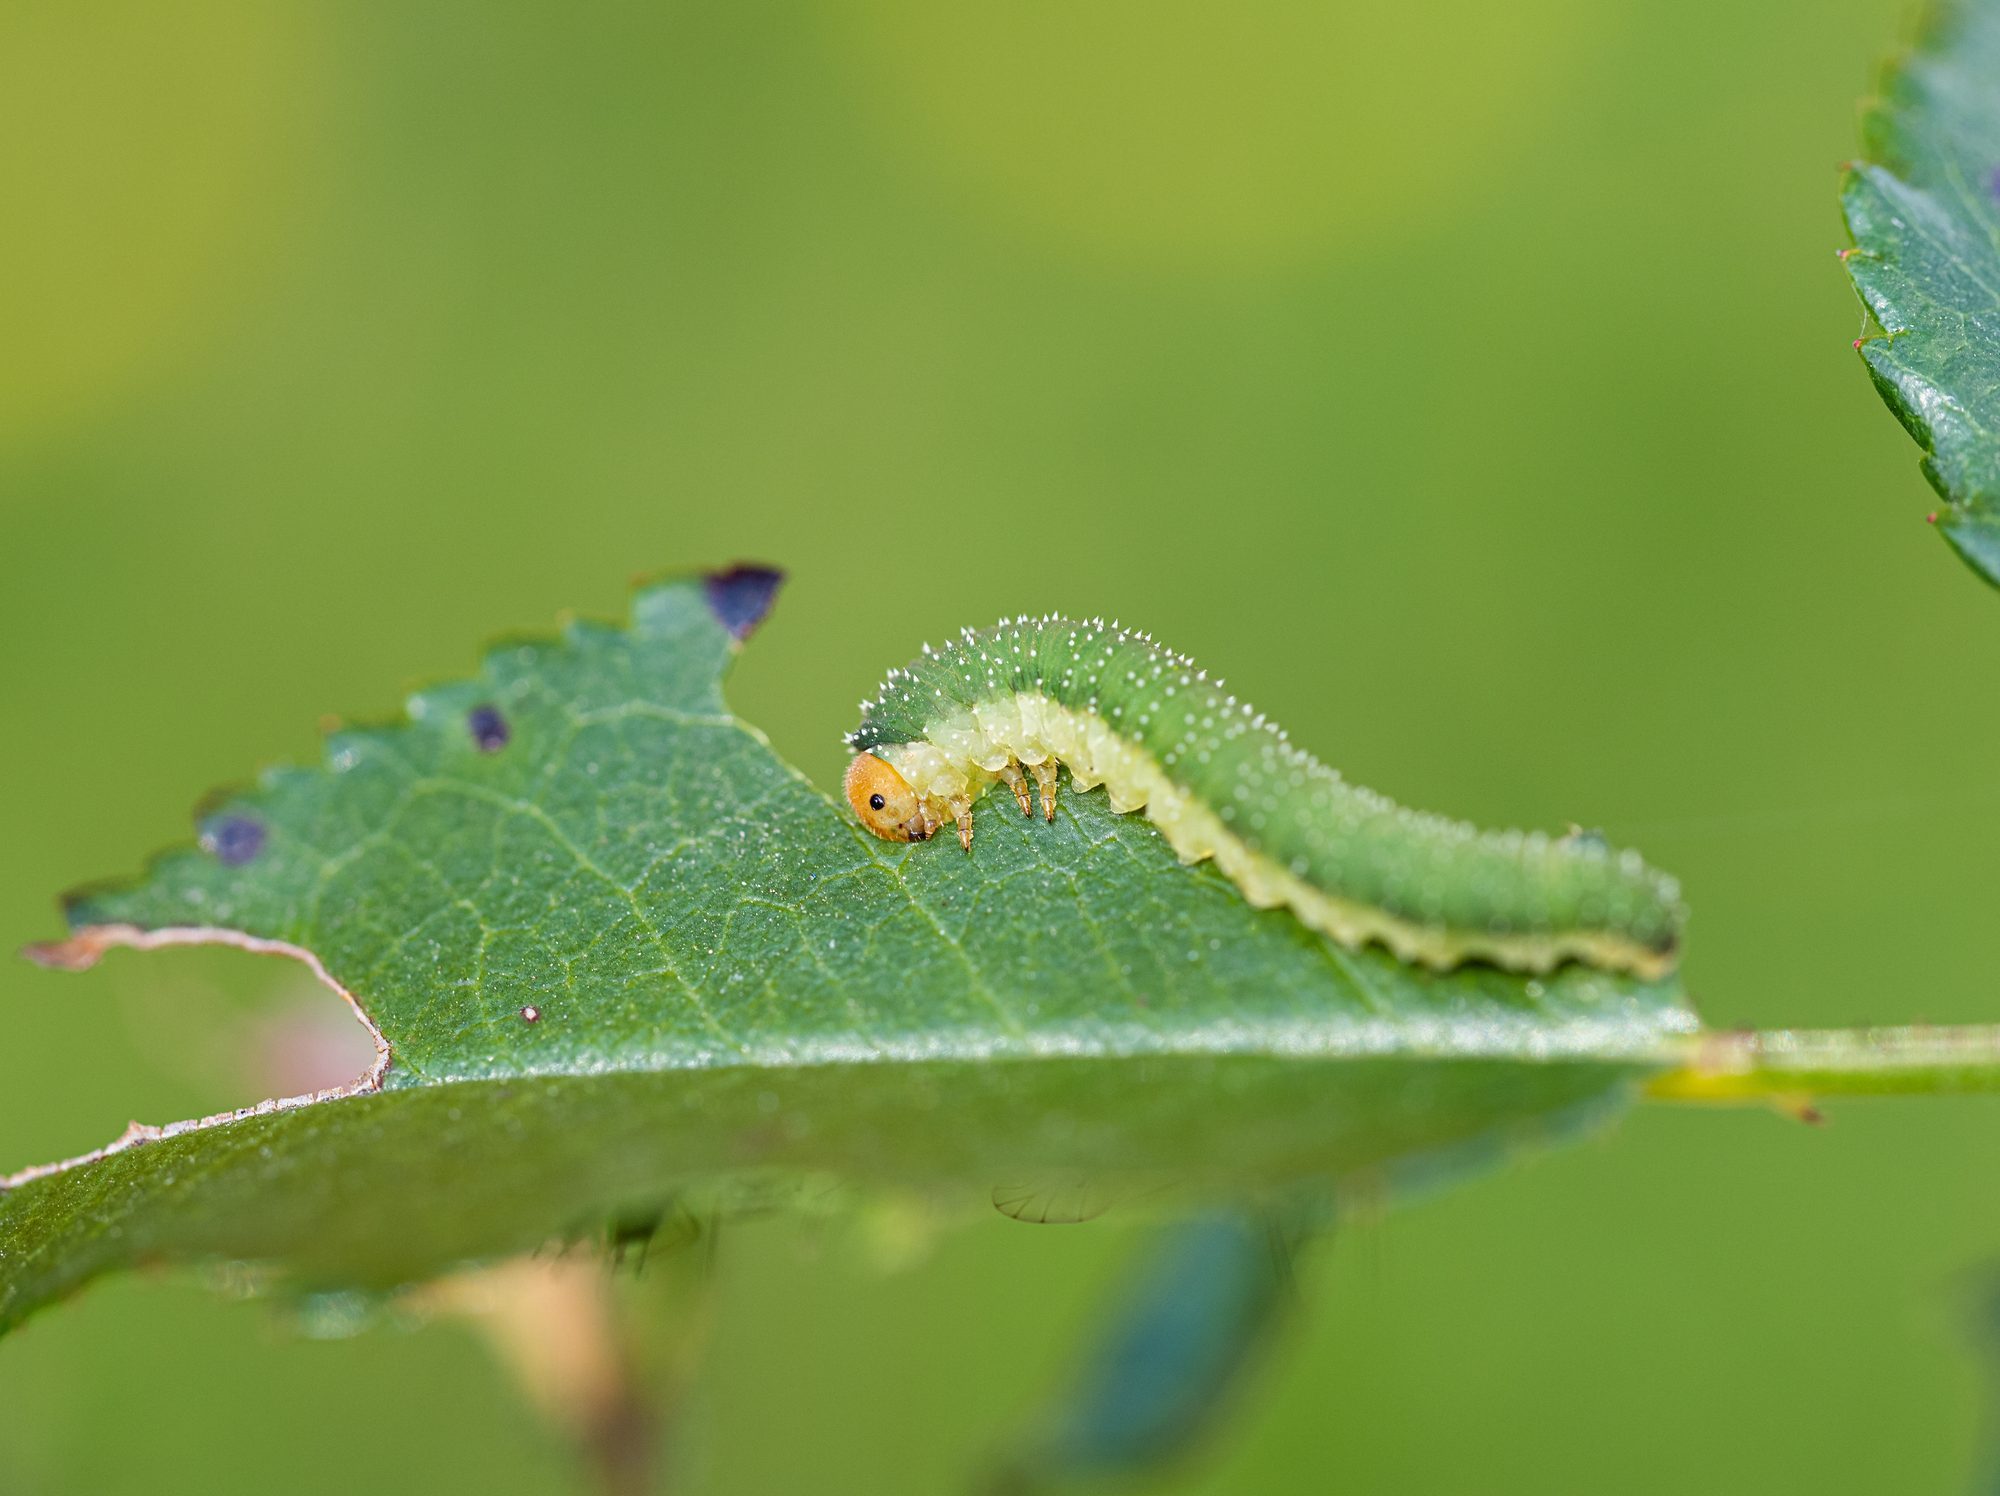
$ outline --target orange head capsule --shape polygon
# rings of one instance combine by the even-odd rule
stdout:
[[[924,841],[931,833],[919,797],[898,771],[882,759],[864,751],[853,760],[843,780],[847,799],[863,826],[877,837],[893,841]]]

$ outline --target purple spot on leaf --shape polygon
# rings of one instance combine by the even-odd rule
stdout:
[[[483,753],[494,753],[505,747],[510,740],[511,732],[506,719],[498,708],[490,704],[482,704],[472,708],[467,717],[468,729],[474,744]]]
[[[1989,194],[2000,200],[2000,166],[1996,166],[1987,175],[1986,184]]]
[[[747,638],[768,614],[785,574],[778,569],[748,564],[739,564],[727,570],[708,574],[705,583],[707,602],[716,618],[738,642]]]
[[[267,838],[266,828],[260,821],[244,815],[231,815],[215,819],[204,827],[201,836],[201,845],[227,867],[241,866],[255,859],[264,848]]]

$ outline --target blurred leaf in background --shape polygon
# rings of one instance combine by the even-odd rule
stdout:
[[[1270,5],[1243,15],[1181,0],[1154,6],[1127,0],[1081,8],[1040,0],[973,19],[905,0],[847,10],[835,32],[862,76],[883,146],[931,170],[947,193],[1046,242],[1051,254],[1100,257],[1102,271],[1136,277],[1168,272],[1226,274],[1313,268],[1327,257],[1444,221],[1551,125],[1601,29],[1601,9],[1572,0],[1531,0],[1501,13],[1432,0],[1397,7]]]
[[[1832,173],[1900,7],[1883,0],[1517,6],[1506,28],[1472,0],[1405,11],[1245,4],[1220,19],[969,21],[954,35],[894,7],[177,6],[174,21],[84,0],[0,14],[0,245],[0,390],[0,946],[54,934],[52,892],[187,836],[189,787],[313,757],[321,715],[381,716],[409,682],[464,673],[474,638],[619,607],[628,574],[757,554],[792,566],[794,589],[732,687],[732,705],[825,784],[857,697],[922,641],[1023,608],[1115,613],[1191,650],[1359,782],[1491,824],[1595,824],[1683,877],[1694,906],[1686,979],[1715,1024],[1992,1017],[1986,894],[1997,873],[1990,768],[2000,647],[1981,588],[1940,585],[1923,481],[1849,361],[1860,315],[1839,273]],[[1817,1132],[1746,1113],[1636,1117],[1614,1140],[1404,1211],[1326,1252],[1280,1375],[1185,1490],[1348,1488],[1684,1492],[1725,1469],[1742,1489],[1948,1490],[1966,1475],[1984,1394],[1951,1326],[1953,1275],[2000,1239],[2000,1202],[1980,1183],[2000,1117],[1974,1101],[1846,1112]],[[717,1263],[714,1349],[675,1435],[683,1486],[704,1491],[942,1491],[1056,1372],[1137,1238],[1115,1215],[1066,1231],[991,1220],[886,1279],[837,1225],[763,1222],[734,1231]],[[0,1351],[0,1487],[29,1491],[158,1487],[161,1472],[200,1471],[206,1490],[346,1491],[361,1461],[385,1489],[559,1490],[569,1468],[471,1338],[446,1329],[303,1343],[184,1284],[124,1280],[29,1328]],[[283,974],[248,961],[163,952],[76,977],[8,971],[0,1158],[8,1168],[262,1094],[244,1045]],[[164,1025],[207,1043],[212,1065],[150,1040]]]

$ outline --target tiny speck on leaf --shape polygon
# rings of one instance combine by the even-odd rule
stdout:
[[[212,820],[201,830],[201,845],[225,865],[233,867],[247,864],[259,855],[267,839],[266,829],[261,822],[247,816],[231,815]]]
[[[511,734],[507,720],[498,708],[490,704],[481,704],[471,709],[467,718],[468,729],[475,746],[483,753],[496,753],[508,744]]]
[[[532,1004],[524,1007],[520,1010],[520,1016],[523,1021],[531,1024],[539,1021],[541,1014],[540,1009]]]
[[[1926,516],[1926,523],[1932,525],[1936,524],[1939,518],[1937,511],[1931,511]]]
[[[745,640],[767,616],[785,575],[778,569],[751,564],[738,564],[726,570],[708,574],[704,579],[706,599],[713,615],[738,642]]]

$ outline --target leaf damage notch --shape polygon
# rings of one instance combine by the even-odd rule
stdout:
[[[316,954],[306,948],[281,941],[257,938],[224,928],[188,926],[146,930],[130,925],[100,925],[81,928],[66,940],[27,945],[20,954],[46,969],[74,972],[93,968],[107,950],[118,948],[145,950],[179,946],[221,945],[255,954],[284,956],[305,965],[319,982],[340,996],[374,1043],[375,1059],[362,1075],[349,1084],[296,1095],[271,1098],[241,1108],[158,1126],[132,1121],[114,1141],[83,1154],[0,1175],[0,1195],[36,1180],[117,1154],[137,1145],[271,1113],[282,1112],[379,1090],[392,1059],[388,1040],[352,993],[332,977]]]

